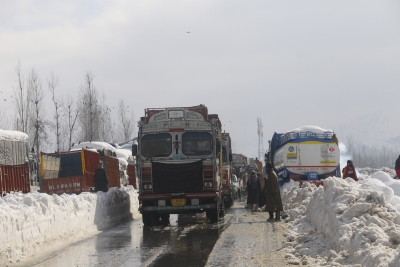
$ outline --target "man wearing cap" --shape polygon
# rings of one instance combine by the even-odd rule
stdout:
[[[352,161],[350,160],[347,161],[347,165],[343,170],[343,179],[347,178],[348,177],[352,178],[356,181],[358,181],[358,179],[355,168]]]
[[[95,172],[94,177],[95,188],[95,192],[101,191],[106,192],[108,191],[108,183],[109,183],[106,171],[102,167],[102,163],[101,160],[98,164],[98,167]]]
[[[395,162],[395,169],[398,179],[400,179],[400,154],[398,158]]]
[[[267,221],[271,222],[276,221],[280,221],[280,212],[283,211],[283,207],[280,193],[280,189],[278,181],[278,177],[274,171],[271,163],[266,163],[265,169],[267,174],[268,178],[266,181],[266,191],[265,189],[266,201],[265,210],[269,212],[269,218]],[[274,220],[273,214],[275,210],[276,215]]]

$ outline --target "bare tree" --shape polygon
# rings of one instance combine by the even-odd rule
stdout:
[[[33,68],[29,75],[28,80],[28,89],[30,100],[32,104],[32,108],[30,114],[30,127],[28,135],[32,136],[32,132],[34,137],[33,143],[33,147],[36,147],[36,161],[35,159],[36,166],[36,170],[39,170],[40,156],[41,147],[48,141],[48,138],[46,130],[48,123],[45,119],[44,112],[45,114],[44,105],[44,91],[43,93],[41,82],[35,70]],[[40,171],[37,171],[37,179],[38,177],[40,188],[42,185],[42,180],[40,176]]]
[[[29,124],[30,122],[29,117],[31,105],[29,87],[25,87],[25,86],[21,72],[21,64],[19,60],[15,69],[18,79],[18,83],[16,87],[14,87],[14,102],[16,113],[16,118],[15,125],[16,130],[24,132],[28,134]]]
[[[107,106],[106,101],[106,97],[104,93],[100,96],[99,102],[101,103],[99,107],[99,130],[100,138],[99,140],[106,142],[114,142],[115,140],[115,131],[113,126],[113,122],[111,116],[111,109]]]
[[[64,112],[66,117],[67,115],[67,120],[68,126],[67,124],[68,134],[68,150],[70,150],[72,146],[72,140],[73,134],[76,129],[76,122],[79,115],[79,110],[77,109],[74,110],[74,102],[71,97],[68,97],[65,102],[63,106]]]
[[[5,110],[3,107],[0,107],[0,129],[7,129],[9,126],[9,122],[6,115]]]
[[[52,72],[47,80],[49,89],[52,94],[52,100],[54,104],[55,108],[54,120],[55,120],[53,127],[52,127],[56,135],[56,140],[57,150],[55,151],[59,152],[60,150],[60,134],[61,134],[60,130],[61,126],[60,117],[60,113],[59,109],[62,105],[56,100],[55,95],[55,88],[58,86],[59,82],[59,78]]]
[[[86,72],[85,77],[84,85],[82,85],[80,89],[79,101],[77,107],[79,111],[79,121],[81,132],[81,139],[91,141],[100,139],[99,130],[99,119],[101,114],[101,110],[98,103],[98,93],[96,89],[93,84],[94,76],[90,72]]]
[[[135,125],[134,113],[129,110],[129,106],[126,106],[125,102],[122,98],[119,102],[118,107],[119,123],[119,127],[121,131],[120,135],[122,139],[121,141],[126,141],[132,139],[134,135]]]

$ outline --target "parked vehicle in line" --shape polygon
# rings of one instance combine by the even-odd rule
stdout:
[[[340,166],[340,153],[338,145],[338,141],[332,130],[326,130],[316,126],[304,126],[282,134],[274,133],[269,143],[269,150],[265,155],[266,161],[272,164],[279,180],[279,184],[282,185],[290,180],[298,181],[301,183],[306,181],[320,185],[325,178],[332,176],[341,177]]]
[[[232,156],[231,139],[229,133],[222,133],[222,166],[223,170],[222,175],[222,195],[224,199],[225,205],[226,208],[230,208],[233,204],[233,202],[235,198],[235,194],[233,190],[232,180],[231,180],[233,168],[232,163]]]
[[[33,170],[33,161],[29,160],[27,141],[28,143],[28,135],[22,132],[17,131],[1,130],[0,128],[0,196],[6,193],[22,191],[24,194],[30,192],[30,181],[31,173]]]
[[[145,113],[138,123],[139,130],[137,144],[134,144],[132,154],[136,156],[138,181],[139,185],[139,210],[142,215],[143,225],[148,226],[161,223],[168,224],[170,214],[191,213],[200,213],[205,212],[209,222],[214,223],[218,222],[219,218],[225,215],[224,200],[222,196],[222,147],[221,143],[222,139],[221,123],[217,114],[208,114],[208,109],[203,105],[191,107],[152,108],[145,109]]]
[[[232,174],[231,180],[232,182],[232,190],[234,198],[235,199],[240,199],[241,197],[241,193],[239,184],[239,180],[235,174]]]

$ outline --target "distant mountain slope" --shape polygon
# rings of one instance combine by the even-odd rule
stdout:
[[[396,109],[389,107],[387,107],[382,109],[376,110],[356,118],[350,121],[336,126],[333,129],[336,133],[340,141],[346,144],[348,137],[353,137],[355,143],[362,143],[371,147],[375,146],[400,147],[400,118],[399,114],[400,108]]]

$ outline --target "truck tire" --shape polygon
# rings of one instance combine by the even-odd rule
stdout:
[[[142,215],[142,221],[145,227],[150,227],[152,224],[152,220],[151,213],[147,212],[143,212]]]
[[[219,219],[219,206],[217,201],[216,203],[216,208],[211,209],[207,210],[206,209],[206,214],[207,218],[210,223],[218,223]]]
[[[219,218],[224,218],[226,212],[225,207],[225,203],[223,200],[220,207],[219,216]]]
[[[170,223],[169,218],[170,220],[170,214],[161,214],[161,224],[164,226],[168,226]]]

